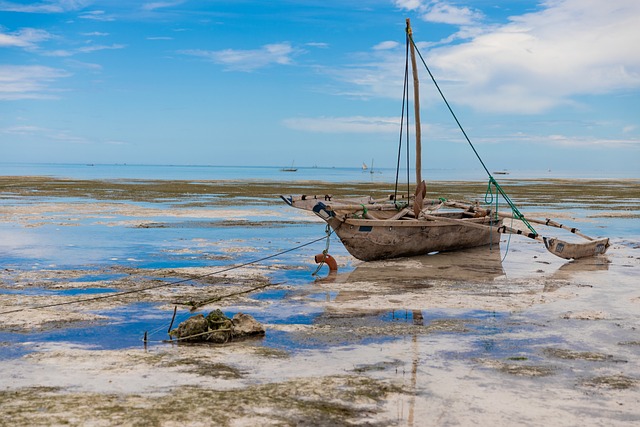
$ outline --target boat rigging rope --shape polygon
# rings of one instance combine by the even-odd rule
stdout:
[[[189,278],[161,284],[143,287],[131,290],[112,293],[107,295],[103,295],[75,300],[27,307],[0,312],[0,315],[4,315],[29,310],[35,310],[62,306],[105,299],[119,297],[125,295],[133,294],[150,290],[177,285],[211,276],[261,262],[294,251],[325,239],[329,239],[330,231],[327,235],[289,249],[264,257],[241,264],[228,267],[205,274]]]
[[[402,207],[398,205],[397,199],[398,191],[399,175],[402,147],[403,133],[406,120],[406,148],[407,152],[406,156],[407,166],[407,197],[410,198],[409,173],[409,104],[408,96],[409,86],[408,82],[409,74],[409,40],[407,35],[405,58],[405,68],[403,90],[402,108],[400,126],[399,142],[398,149],[394,198],[394,203],[399,211]],[[406,117],[405,114],[405,106],[406,108]]]
[[[414,41],[411,33],[407,32],[407,36],[409,41],[415,49],[421,61],[440,95],[463,135],[489,177],[489,187],[494,186],[496,190],[496,195],[499,193],[504,199],[510,207],[515,217],[523,222],[536,237],[538,234],[524,216],[510,199],[489,171],[461,124],[437,82],[435,78]],[[491,199],[493,202],[493,193]],[[497,208],[495,213],[497,216]]]

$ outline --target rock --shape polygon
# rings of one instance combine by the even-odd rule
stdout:
[[[243,337],[257,335],[265,335],[265,329],[263,325],[257,321],[251,316],[247,314],[242,313],[238,313],[234,315],[232,320],[233,326],[232,328],[234,337]]]
[[[175,329],[169,332],[169,336],[188,341],[199,341],[203,339],[200,334],[208,331],[208,323],[205,317],[201,313],[188,319],[183,322]],[[194,338],[187,338],[192,337]]]
[[[237,340],[265,334],[265,327],[248,314],[238,313],[231,319],[226,316],[221,310],[217,309],[205,316],[201,314],[192,317],[184,321],[175,329],[169,332],[170,336],[186,342],[209,342],[221,344],[233,340]]]

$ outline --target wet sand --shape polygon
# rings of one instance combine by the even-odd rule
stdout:
[[[322,237],[325,225],[313,216],[278,203],[278,193],[312,193],[316,183],[287,184],[240,182],[87,181],[0,177],[0,259],[0,407],[10,425],[402,425],[636,425],[640,420],[640,250],[640,193],[638,181],[513,181],[503,186],[526,213],[563,219],[590,234],[610,237],[613,243],[606,256],[571,262],[551,256],[540,243],[515,237],[501,247],[369,263],[353,260],[334,238],[329,251],[338,260],[340,272],[330,275],[325,266],[315,278],[313,256],[325,247],[324,240],[288,253],[284,251]],[[174,307],[179,307],[175,325],[195,313],[221,308],[226,313],[248,312],[267,326],[266,338],[222,345],[189,345],[165,342]],[[483,198],[483,183],[439,183],[437,196]],[[389,190],[366,184],[326,184],[327,193],[347,195]],[[218,300],[191,313],[190,304],[209,299]],[[278,256],[253,264],[247,263],[280,252]]]

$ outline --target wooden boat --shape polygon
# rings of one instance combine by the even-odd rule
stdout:
[[[421,178],[421,135],[419,105],[419,86],[417,70],[416,49],[409,20],[407,19],[406,33],[407,51],[410,55],[413,78],[414,117],[415,125],[415,194],[398,194],[398,185],[393,194],[383,198],[365,197],[339,200],[330,195],[312,196],[280,196],[288,205],[313,212],[325,221],[338,236],[349,253],[357,259],[368,261],[427,254],[433,252],[450,251],[485,246],[498,249],[501,233],[518,234],[544,242],[547,249],[555,255],[568,259],[596,255],[605,252],[609,244],[607,239],[595,240],[550,220],[536,220],[548,226],[568,229],[590,241],[583,244],[566,242],[558,239],[542,237],[532,227],[528,219],[521,214],[489,172],[464,131],[421,56],[422,61],[432,80],[490,178],[489,185],[495,186],[496,195],[501,195],[513,211],[509,215],[501,214],[473,203],[456,202],[443,199],[425,201],[426,185]],[[406,120],[408,129],[408,114],[409,68],[407,59],[405,70],[405,81],[402,124],[405,124],[405,106],[407,111]],[[529,228],[527,232],[502,225],[504,217],[522,221]]]
[[[500,238],[498,228],[501,224],[501,220],[492,218],[490,213],[478,216],[473,212],[462,211],[456,212],[430,212],[429,207],[421,208],[417,216],[414,211],[406,207],[399,209],[396,201],[383,201],[367,198],[332,201],[329,196],[282,196],[290,206],[311,211],[327,222],[337,235],[350,254],[360,260],[369,261],[407,256],[425,255],[432,252],[457,250],[493,244],[497,248]],[[477,225],[480,229],[468,225]]]

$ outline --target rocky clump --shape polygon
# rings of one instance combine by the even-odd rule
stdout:
[[[224,314],[221,310],[217,309],[208,314],[205,318],[204,314],[195,315],[181,323],[177,328],[170,331],[168,335],[181,341],[190,342],[208,342],[221,344],[231,341],[238,340],[250,337],[261,336],[265,334],[265,327],[248,314],[238,313],[234,315],[231,319]]]

